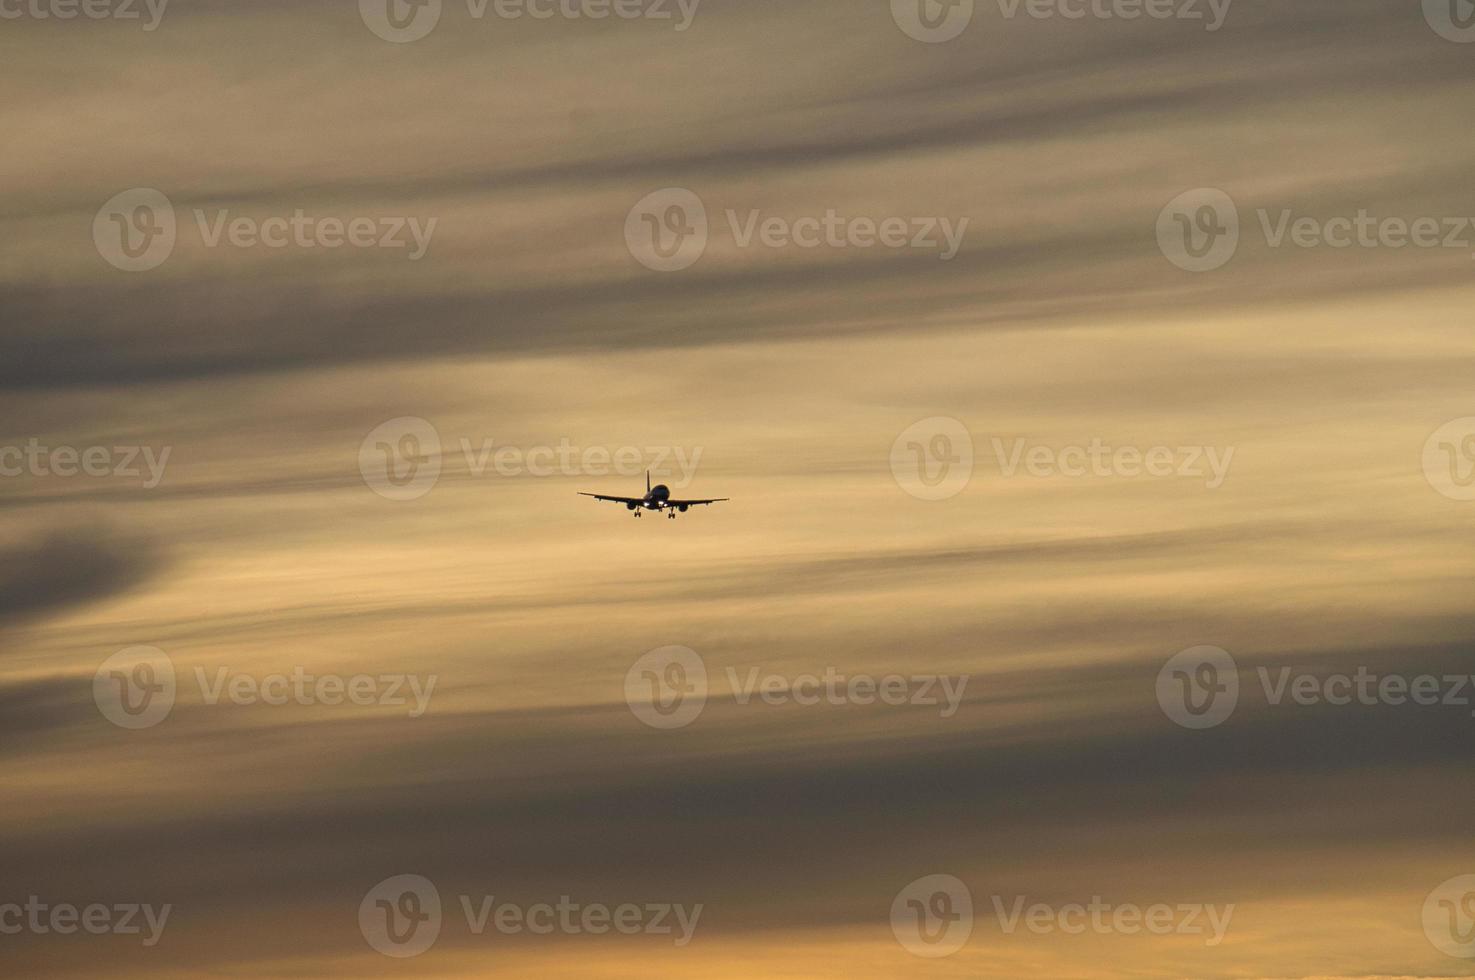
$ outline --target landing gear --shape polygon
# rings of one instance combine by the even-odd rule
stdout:
[[[644,516],[640,510],[636,510],[634,513],[634,517],[638,519]]]
[[[675,519],[677,515],[675,511],[668,512],[668,519]]]

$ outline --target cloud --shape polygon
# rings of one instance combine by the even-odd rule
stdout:
[[[1240,204],[1248,233],[1260,207],[1334,216],[1366,208],[1388,216],[1458,215],[1465,205],[1453,188],[1469,163],[1465,149],[1447,138],[1434,156],[1412,152],[1403,104],[1436,119],[1456,112],[1463,59],[1420,21],[1376,3],[1316,3],[1276,12],[1239,10],[1218,34],[1171,22],[1095,31],[1021,18],[994,24],[946,50],[910,43],[885,19],[859,36],[866,49],[896,53],[896,66],[830,45],[840,4],[800,12],[712,10],[713,28],[678,39],[649,31],[586,50],[587,31],[537,35],[555,50],[570,50],[549,85],[576,89],[597,119],[600,106],[652,121],[613,140],[582,140],[549,126],[551,99],[532,81],[522,101],[479,92],[470,95],[499,141],[466,134],[450,91],[465,99],[488,45],[540,79],[549,73],[481,23],[431,50],[409,49],[367,116],[358,105],[357,66],[327,77],[316,63],[295,64],[270,84],[318,87],[328,134],[363,153],[332,165],[294,139],[289,150],[314,155],[293,168],[283,136],[266,127],[240,149],[256,166],[222,165],[213,176],[159,162],[149,141],[126,141],[118,165],[12,203],[7,221],[30,234],[0,280],[0,299],[13,326],[0,341],[0,382],[12,387],[170,381],[453,356],[686,347],[785,338],[927,331],[964,322],[977,329],[1091,318],[1188,315],[1464,283],[1469,256],[1447,250],[1355,253],[1246,246],[1217,276],[1184,277],[1158,254],[1152,225],[1166,201],[1195,185],[1224,186]],[[651,188],[676,184],[696,189],[721,235],[727,209],[783,214],[945,215],[972,219],[963,253],[947,264],[928,254],[745,252],[716,240],[699,266],[674,277],[646,273],[626,255],[619,231],[626,210]],[[418,264],[380,250],[203,249],[193,209],[259,217],[279,214],[436,216],[433,250]],[[79,233],[124,171],[174,197],[182,235],[176,256],[157,272],[126,280],[104,265]],[[128,113],[147,117],[173,138],[239,144],[232,117],[192,117],[198,131],[178,132],[168,121],[181,88],[227,96],[183,52],[164,46],[148,87],[129,87]],[[733,53],[733,36],[759,38],[774,17],[785,42],[765,57],[678,85],[672,77]],[[307,12],[269,7],[241,28],[283,41],[300,17],[327,24],[375,51],[326,5]],[[636,77],[651,84],[600,92],[597,79],[652,51]],[[762,74],[756,94],[715,114],[709,100],[742,78]],[[185,33],[214,29],[213,16],[195,10],[171,26]],[[830,73],[784,58],[793,47],[823,53]],[[1357,122],[1328,119],[1328,107],[1352,102]],[[434,134],[384,146],[382,132]],[[1318,122],[1316,143],[1294,139]],[[1282,99],[1288,85],[1304,94],[1297,104]],[[68,269],[66,290],[46,269]],[[1293,46],[1311,36],[1321,44],[1308,52]]]
[[[7,937],[9,962],[26,975],[136,975],[781,974],[1166,977],[1448,972],[1417,924],[1423,896],[1467,861],[1469,707],[1267,705],[1256,670],[1468,672],[1468,513],[1427,485],[1419,454],[1430,431],[1469,412],[1469,250],[1270,247],[1259,215],[1459,215],[1467,210],[1469,48],[1440,40],[1415,5],[1356,0],[1237,5],[1214,35],[1189,22],[1004,19],[984,1],[962,39],[928,46],[898,32],[885,3],[708,0],[682,36],[641,23],[473,20],[453,1],[424,42],[389,46],[365,30],[352,3],[179,3],[151,35],[87,23],[7,21],[7,182],[0,194],[0,407],[10,443],[171,446],[164,483],[27,475],[0,495],[0,763],[8,860],[0,900],[175,902],[168,938],[156,951],[39,935]],[[416,963],[390,963],[365,948],[353,915],[368,886],[406,871],[428,875],[453,897],[705,902],[703,959],[647,958],[653,947],[474,941],[463,929]],[[1158,944],[1003,937],[989,925],[947,965],[910,959],[890,937],[886,913],[900,886],[934,871],[957,874],[985,897],[1240,902],[1232,942],[1208,959]],[[639,484],[601,471],[513,477],[473,470],[470,448],[701,446],[692,495],[733,497],[725,508],[654,523],[573,496]],[[436,217],[438,230],[423,261],[386,250],[207,247],[195,214]],[[738,704],[726,671],[817,672],[969,674],[957,717],[918,707]],[[263,675],[435,673],[431,712],[203,703],[195,671]],[[993,438],[1052,446],[1233,446],[1231,479],[1004,476]],[[969,217],[962,251],[740,247],[728,216],[811,217]],[[645,729],[620,699],[626,671],[641,652],[675,642],[700,650],[715,684],[700,720],[678,733]],[[157,186],[174,201],[181,240],[158,270],[128,275],[105,263],[88,233],[98,205],[128,186]],[[1233,650],[1245,687],[1233,718],[1204,733],[1179,729],[1156,704],[1155,679],[1170,653],[1203,642]],[[166,721],[139,732],[113,727],[91,701],[96,664],[130,643],[158,644],[174,661],[182,693]],[[627,250],[621,229],[635,201],[671,185],[703,199],[713,232],[701,262],[678,274],[650,273]],[[1169,199],[1208,185],[1230,193],[1243,220],[1240,250],[1221,271],[1192,275],[1166,261],[1153,225]],[[891,441],[919,418],[956,418],[973,437],[975,470],[963,494],[937,504],[907,497],[887,467]],[[433,493],[403,504],[378,497],[357,469],[361,441],[383,421],[410,414],[437,426],[445,465]]]
[[[9,541],[0,546],[0,625],[13,625],[120,595],[149,581],[166,565],[162,551],[154,541],[113,531],[102,525],[82,525],[59,528]]]

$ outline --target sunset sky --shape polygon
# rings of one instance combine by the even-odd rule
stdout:
[[[88,0],[99,16],[58,17],[68,0],[0,0],[0,974],[19,977],[1160,978],[1475,976],[1475,877],[1474,786],[1475,674],[1475,333],[1475,33],[1457,0],[1148,0],[1023,0],[525,0]],[[477,932],[463,911],[494,903],[702,907],[692,933]],[[1029,905],[1233,908],[1223,934],[1028,927],[1001,915]],[[971,934],[950,955],[913,941],[892,911],[939,874],[972,898]],[[35,896],[45,905],[170,906],[159,933],[63,934],[5,914]],[[688,673],[644,670],[673,646],[700,660],[708,687],[697,717],[661,728],[630,690]],[[389,878],[430,881],[443,908],[429,949],[385,955],[369,921],[412,911]],[[904,680],[904,699],[764,697],[743,683],[827,676]],[[1329,678],[1436,678],[1441,704],[1333,702]],[[1184,722],[1170,695],[1178,680],[1239,678],[1232,715]],[[733,498],[668,520],[575,494],[643,495],[646,467],[679,498]],[[264,699],[262,686],[295,676],[372,679],[369,697]],[[112,684],[158,684],[160,663],[174,672],[163,717],[117,713]],[[1175,672],[1170,657],[1205,647],[1228,652],[1232,673]]]

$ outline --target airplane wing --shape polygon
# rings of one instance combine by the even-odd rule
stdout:
[[[719,502],[729,501],[731,498],[718,498],[706,500],[685,500],[671,499],[666,502],[668,506],[674,506],[681,507],[701,505],[708,505]]]
[[[639,504],[643,502],[643,498],[635,498],[603,495],[580,492],[579,495],[587,496],[602,501],[617,502],[625,504]]]

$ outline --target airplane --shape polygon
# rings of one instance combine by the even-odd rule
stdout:
[[[731,498],[723,498],[699,500],[680,500],[671,498],[669,488],[663,485],[651,486],[650,474],[648,470],[646,476],[647,491],[644,497],[638,498],[614,496],[580,492],[580,495],[592,497],[598,500],[623,503],[638,518],[643,516],[643,511],[666,511],[668,518],[675,519],[678,511],[684,513],[692,506],[704,506],[726,501]]]

